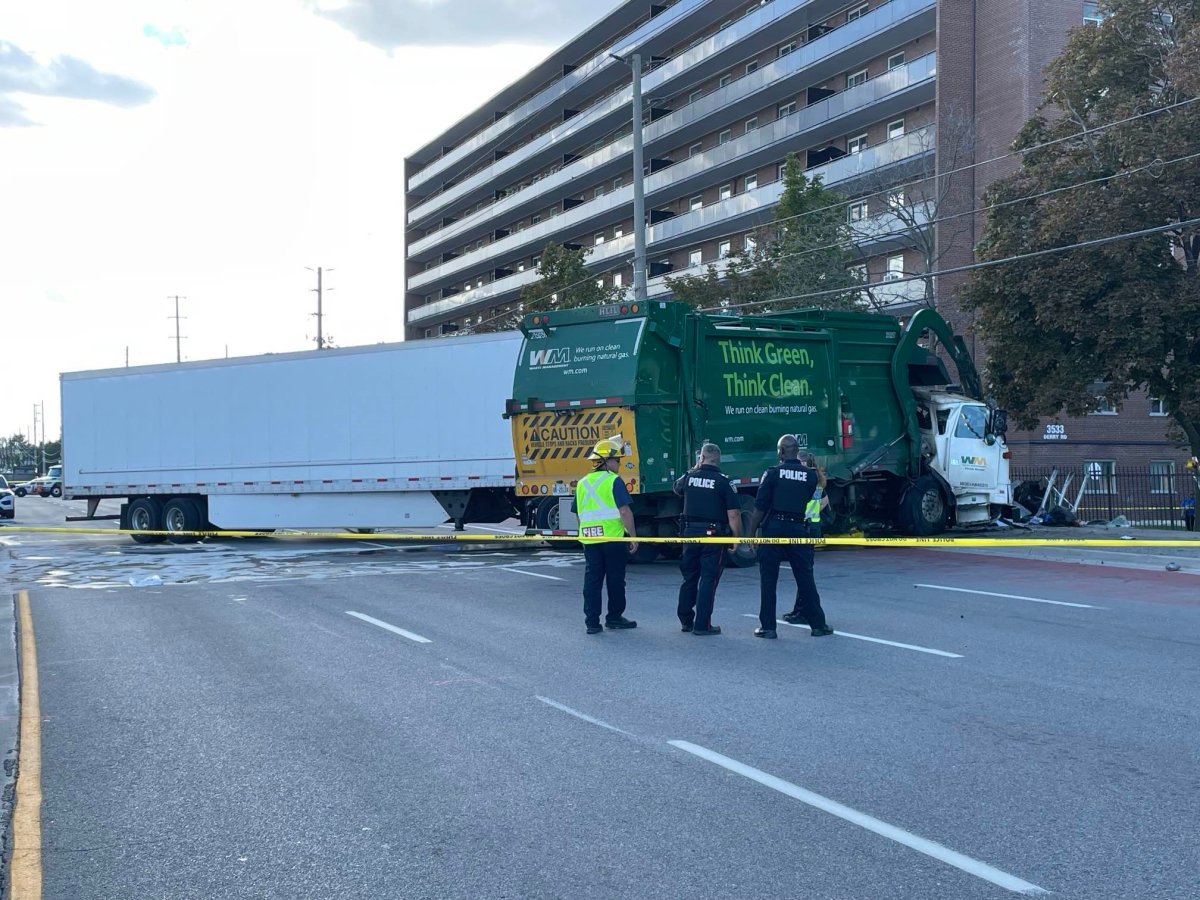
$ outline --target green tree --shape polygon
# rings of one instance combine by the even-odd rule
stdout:
[[[793,308],[799,306],[845,309],[862,306],[855,274],[847,268],[852,241],[842,195],[824,187],[820,178],[808,179],[797,156],[789,154],[784,167],[782,196],[769,224],[756,230],[748,244],[729,258],[723,277],[711,264],[704,273],[665,279],[676,299],[702,308],[731,307],[752,303],[754,312]],[[800,301],[780,299],[842,288],[845,292]]]
[[[568,248],[560,244],[550,243],[543,248],[537,271],[539,279],[523,289],[517,306],[507,313],[491,317],[484,316],[478,324],[467,330],[467,334],[502,331],[515,329],[524,315],[537,312],[576,308],[620,301],[625,295],[625,289],[604,286],[599,275],[588,268],[585,260],[587,251]]]
[[[1017,138],[1018,149],[1060,141],[1025,153],[1021,170],[992,186],[988,204],[1007,203],[990,211],[985,237],[978,249],[982,259],[991,260],[1200,218],[1200,164],[1187,157],[1200,152],[1200,102],[1154,113],[1200,95],[1200,0],[1102,0],[1103,25],[1075,30],[1062,56],[1048,69],[1046,102]],[[1038,418],[1093,410],[1099,396],[1118,404],[1137,389],[1162,399],[1192,453],[1200,455],[1200,228],[1183,225],[1169,232],[977,271],[962,295],[989,349],[988,380],[993,394],[1013,411],[1020,426],[1033,428]],[[1066,190],[1035,200],[1012,202],[1061,187]],[[1141,117],[1111,128],[1104,125],[1137,116]],[[1107,179],[1098,185],[1076,187],[1094,179]]]

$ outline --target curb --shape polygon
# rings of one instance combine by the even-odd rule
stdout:
[[[12,851],[12,821],[15,804],[16,779],[18,758],[19,716],[19,666],[15,614],[15,597],[10,597],[9,602],[0,604],[0,750],[3,754],[3,776],[0,780],[0,876],[4,877],[0,889],[0,896],[7,896],[8,874]]]

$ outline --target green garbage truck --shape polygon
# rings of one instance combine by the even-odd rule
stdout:
[[[748,519],[761,473],[776,462],[775,447],[780,434],[793,433],[827,471],[829,503],[822,520],[827,535],[861,527],[885,527],[916,535],[934,535],[949,527],[988,524],[1011,507],[1010,455],[1004,440],[1008,416],[982,401],[979,378],[965,345],[936,311],[922,308],[905,321],[889,315],[806,309],[752,316],[701,313],[682,303],[652,301],[529,314],[522,321],[523,342],[506,411],[513,435],[516,496],[530,514],[530,527],[545,533],[572,533],[568,501],[579,478],[591,470],[586,455],[597,440],[620,435],[626,450],[620,472],[634,500],[633,511],[640,536],[676,536],[681,508],[672,483],[694,463],[699,445],[709,441],[722,449],[722,468],[737,484]],[[677,545],[640,545],[641,560],[678,553]],[[740,562],[752,560],[752,548],[739,548]],[[943,356],[958,370],[952,379]]]

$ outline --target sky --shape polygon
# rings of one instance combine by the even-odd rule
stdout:
[[[174,296],[179,295],[184,360],[312,349],[315,345],[315,274],[305,267],[325,267],[325,332],[339,347],[403,339],[403,159],[614,6],[619,0],[127,0],[109,4],[88,0],[0,0],[0,434],[31,433],[35,404],[44,403],[47,440],[60,434],[58,373],[104,368],[174,361]]]

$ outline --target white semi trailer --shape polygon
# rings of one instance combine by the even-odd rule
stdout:
[[[513,333],[62,374],[61,378],[64,449],[63,496],[88,501],[86,518],[96,518],[101,499],[121,499],[121,526],[135,532],[220,530],[429,528],[443,523],[495,523],[514,515],[514,463],[509,425],[503,418],[522,335]],[[164,539],[162,535],[134,534],[143,544]]]

